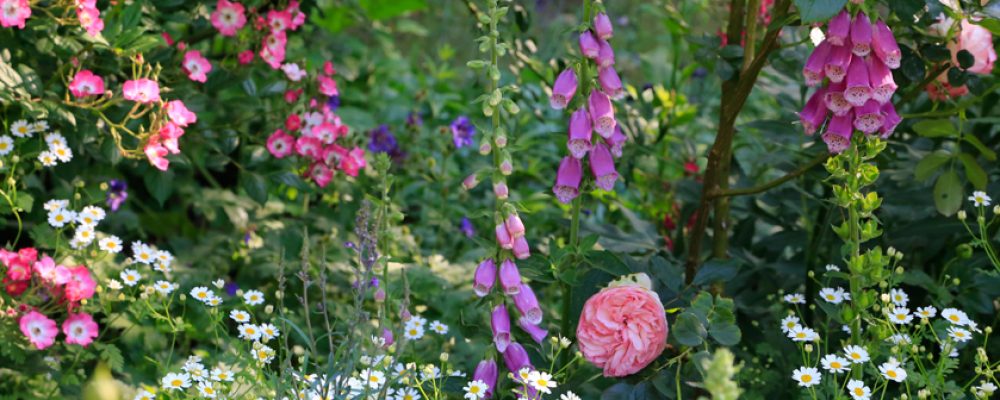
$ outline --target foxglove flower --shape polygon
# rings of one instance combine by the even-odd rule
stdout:
[[[806,134],[811,135],[816,132],[826,119],[829,110],[824,102],[826,88],[819,88],[809,99],[806,103],[804,108],[799,114],[800,121]]]
[[[803,73],[807,86],[815,86],[821,83],[825,76],[824,68],[832,50],[829,40],[823,40],[813,51],[810,55],[803,69]]]
[[[615,182],[619,176],[615,168],[614,160],[607,147],[603,144],[599,144],[591,151],[589,160],[592,174],[595,178],[595,182],[596,186],[604,190],[613,190]]]
[[[869,100],[861,107],[855,108],[854,128],[866,134],[870,134],[879,130],[883,125],[885,116],[882,114],[879,103],[874,100]]]
[[[623,149],[623,144],[627,141],[627,137],[623,133],[620,127],[620,125],[616,125],[614,132],[609,138],[605,138],[605,142],[609,148],[612,154],[616,158],[621,158]]]
[[[511,296],[518,294],[521,290],[522,280],[517,266],[512,260],[508,259],[502,262],[499,271],[499,280],[504,294]]]
[[[581,106],[577,111],[573,112],[570,118],[567,145],[568,150],[573,157],[578,159],[583,158],[592,146],[591,140],[593,131],[592,126],[591,119],[586,108]]]
[[[599,70],[598,79],[604,93],[612,99],[617,100],[624,97],[624,91],[622,87],[622,83],[618,74],[614,67],[607,67]]]
[[[572,68],[568,68],[560,73],[553,85],[552,92],[550,99],[550,106],[555,109],[562,109],[566,107],[576,92],[578,85],[578,81],[575,72]]]
[[[496,281],[497,272],[495,263],[491,257],[482,261],[476,269],[475,274],[473,288],[474,292],[480,297],[484,297],[490,293]]]
[[[588,30],[580,34],[579,39],[579,45],[581,53],[587,58],[594,59],[598,58],[600,51],[600,45],[592,33]]]
[[[838,83],[842,82],[848,72],[848,68],[851,62],[852,56],[851,49],[847,46],[833,46],[824,66],[825,75],[829,78],[831,82]]]
[[[851,25],[851,18],[849,13],[845,9],[829,21],[826,34],[826,39],[830,41],[830,43],[836,46],[845,46],[847,43],[847,39],[850,33]]]
[[[522,221],[517,213],[511,213],[508,217],[505,222],[506,227],[510,235],[514,239],[524,236],[525,232],[525,228]]]
[[[504,249],[508,249],[508,250],[513,248],[513,239],[509,234],[505,224],[501,223],[496,226],[495,233],[496,238],[498,246]]]
[[[84,97],[100,95],[104,93],[105,87],[103,79],[99,76],[94,74],[89,70],[81,70],[76,74],[69,85],[69,89],[73,96],[80,98]]]
[[[509,189],[505,181],[499,181],[494,183],[493,190],[495,195],[498,199],[505,200],[509,197]]]
[[[526,259],[530,257],[530,248],[528,243],[525,237],[521,236],[513,240],[513,245],[512,250],[514,257],[520,260]]]
[[[870,20],[864,12],[859,12],[854,18],[851,26],[850,33],[853,54],[859,57],[864,57],[870,54],[872,38],[872,28]]]
[[[510,324],[509,315],[505,305],[503,304],[499,304],[493,310],[491,318],[491,324],[494,343],[498,351],[502,353],[506,351],[511,343]]]
[[[593,128],[597,133],[606,138],[611,136],[617,123],[614,116],[614,108],[608,96],[596,90],[591,92],[588,102],[589,110],[593,124]]]
[[[563,158],[558,169],[555,185],[553,187],[553,192],[560,202],[567,204],[579,195],[579,187],[582,177],[582,168],[580,159],[568,156]]]
[[[844,93],[844,99],[854,107],[860,107],[871,98],[872,91],[871,88],[871,81],[868,72],[868,68],[863,58],[859,57],[854,57],[851,62],[848,70],[847,83]]]
[[[900,67],[901,57],[901,51],[890,28],[880,19],[876,23],[873,34],[872,49],[876,56],[891,69],[896,69]]]
[[[898,114],[894,106],[890,101],[881,106],[881,113],[885,116],[884,121],[880,129],[880,136],[884,139],[891,135],[902,119]]]
[[[515,373],[523,368],[532,366],[526,350],[519,343],[511,342],[507,347],[505,352],[503,352],[505,364],[508,370],[515,372]]]
[[[485,397],[487,399],[492,398],[497,381],[499,373],[498,367],[495,361],[491,359],[487,359],[480,362],[474,370],[473,381],[477,380],[485,383],[488,387]]]
[[[604,13],[598,13],[594,18],[593,25],[594,31],[600,40],[607,40],[613,36],[613,27],[610,18]]]
[[[824,103],[830,111],[839,116],[844,115],[851,110],[852,106],[846,99],[844,95],[844,91],[846,86],[846,82],[842,82],[838,83],[831,83],[823,95]]]
[[[599,68],[609,68],[615,64],[615,57],[613,49],[607,41],[603,40],[599,40],[599,52],[597,57],[595,61],[598,63]]]
[[[450,125],[454,144],[456,148],[461,148],[473,144],[473,137],[476,131],[476,129],[471,123],[467,116],[459,116]]]
[[[530,335],[533,340],[540,345],[543,344],[544,340],[548,335],[548,331],[544,329],[537,325],[526,322],[524,318],[518,320],[518,324],[521,329]]]
[[[478,186],[479,182],[478,174],[473,173],[469,175],[463,179],[462,183],[464,190],[470,190]],[[499,236],[498,239],[499,241]]]
[[[529,285],[522,283],[519,292],[513,296],[514,302],[516,307],[522,316],[521,318],[528,323],[535,325],[540,324],[543,318],[543,314],[536,297],[533,291]]]
[[[890,101],[893,94],[896,90],[897,86],[895,82],[890,69],[877,57],[869,57],[867,61],[870,81],[870,85],[872,89],[871,97],[881,104],[884,104]]]
[[[826,131],[822,136],[823,139],[831,153],[838,154],[847,149],[850,145],[850,141],[853,131],[853,112],[849,112],[844,115],[836,115],[831,118]]]

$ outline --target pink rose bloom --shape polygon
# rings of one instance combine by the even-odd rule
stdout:
[[[282,11],[270,10],[267,14],[267,24],[273,32],[282,32],[292,26],[292,16],[289,10]]]
[[[12,281],[25,281],[31,278],[33,269],[32,265],[37,261],[37,251],[33,248],[25,248],[15,252],[4,251],[0,256],[0,260],[7,269],[5,277]]]
[[[167,103],[164,107],[171,121],[178,126],[185,127],[192,123],[197,122],[197,116],[186,108],[185,104],[180,100],[174,100]]]
[[[317,80],[319,84],[319,88],[318,89],[320,93],[326,96],[337,96],[339,93],[335,79],[325,76],[318,76]]]
[[[96,283],[87,267],[81,265],[73,268],[69,269],[70,276],[64,287],[65,298],[71,302],[77,302],[81,300],[92,298],[95,292]]]
[[[173,122],[168,122],[162,126],[159,132],[161,143],[171,154],[180,154],[179,145],[179,138],[184,135],[184,130]]]
[[[143,150],[148,159],[153,166],[162,171],[167,171],[170,161],[165,158],[170,151],[162,145],[161,140],[158,134],[154,134],[150,138]]]
[[[72,314],[62,323],[62,330],[66,337],[66,343],[71,344],[75,344],[86,347],[98,336],[99,327],[90,314],[81,313]]]
[[[953,65],[958,65],[957,53],[961,50],[965,50],[971,53],[975,59],[975,63],[967,71],[978,74],[987,75],[991,73],[997,57],[992,41],[992,35],[990,31],[983,27],[972,23],[964,19],[961,23],[961,30],[957,37],[956,42],[949,43],[948,47],[951,51]]]
[[[578,346],[585,358],[596,366],[603,368],[605,377],[621,377],[636,373],[656,359],[665,349],[668,330],[664,309],[656,293],[637,285],[627,285],[604,289],[589,299],[584,305],[577,329]]]
[[[236,32],[246,24],[247,20],[245,14],[245,8],[240,2],[232,2],[225,0],[218,0],[216,10],[211,14],[210,19],[213,26],[218,29],[221,35],[226,36],[235,36]]]
[[[200,51],[194,50],[186,52],[182,64],[182,68],[188,75],[191,80],[203,83],[207,80],[207,73],[211,71],[212,67],[208,59],[201,55]]]
[[[297,139],[295,146],[296,153],[301,156],[315,160],[319,160],[323,149],[321,141],[314,137],[302,136]]]
[[[82,4],[77,8],[78,19],[81,26],[87,31],[88,35],[95,37],[99,35],[103,30],[105,26],[104,22],[100,17],[100,11],[96,8],[95,3],[91,3],[87,4]]]
[[[95,95],[99,95],[103,94],[105,87],[103,79],[89,70],[80,70],[74,77],[69,85],[69,89],[73,96],[80,98]]]
[[[48,256],[44,256],[40,261],[35,262],[34,266],[35,272],[41,279],[45,283],[52,286],[62,285],[70,281],[71,277],[71,271],[64,266],[56,264],[52,258]]]
[[[149,79],[144,78],[142,79],[126,81],[123,85],[123,93],[125,99],[143,103],[152,103],[160,100],[159,94],[160,90],[157,82]]]
[[[55,321],[36,311],[31,311],[20,318],[19,323],[21,332],[26,336],[30,343],[40,350],[44,349],[52,345],[58,333],[58,328]]]
[[[307,172],[307,174],[316,184],[322,188],[324,188],[331,182],[334,175],[334,171],[323,163],[317,162],[312,164]]]
[[[287,134],[283,131],[279,129],[274,132],[267,140],[266,146],[269,152],[275,157],[280,159],[291,155],[295,147],[295,138],[291,135]]]
[[[246,50],[244,51],[239,53],[238,56],[238,61],[241,65],[245,65],[251,63],[254,58],[254,52],[251,50]]]
[[[925,88],[929,98],[935,101],[944,101],[950,98],[955,98],[963,96],[969,93],[968,87],[964,85],[956,87],[952,86],[948,81],[947,72],[944,72],[937,77],[936,80],[928,84]]]
[[[31,9],[28,0],[0,0],[0,26],[7,28],[16,26],[20,29],[24,29],[26,20],[31,16]]]
[[[364,148],[356,147],[345,156],[341,158],[339,168],[344,171],[344,173],[355,178],[358,174],[358,171],[366,166],[366,161],[364,157]]]

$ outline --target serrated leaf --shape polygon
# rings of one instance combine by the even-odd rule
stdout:
[[[114,344],[95,343],[95,347],[99,349],[101,359],[106,362],[111,369],[117,372],[123,372],[124,366],[124,360],[121,351]]]
[[[960,209],[963,196],[963,186],[956,171],[952,169],[950,169],[937,178],[933,191],[934,197],[935,205],[939,213],[946,216],[950,216],[956,213]]]

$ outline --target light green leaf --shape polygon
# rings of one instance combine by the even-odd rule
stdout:
[[[967,153],[961,153],[959,157],[963,165],[967,179],[971,182],[976,189],[985,190],[987,183],[987,175],[983,168],[979,165],[974,156]]]
[[[938,150],[924,157],[917,165],[914,171],[914,175],[918,181],[923,181],[927,179],[950,159],[951,159],[951,154],[943,150]]]
[[[939,119],[937,120],[926,120],[920,121],[914,124],[913,127],[914,132],[921,136],[928,137],[941,137],[956,136],[958,132],[949,119]]]
[[[954,169],[950,169],[937,178],[933,193],[934,195],[935,206],[940,213],[946,216],[950,216],[956,213],[960,209],[963,195],[963,186],[959,177]]]

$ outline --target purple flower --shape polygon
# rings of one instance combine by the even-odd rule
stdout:
[[[406,126],[411,129],[415,129],[421,126],[423,122],[421,117],[419,113],[415,112],[410,112],[407,117],[406,122]]]
[[[405,155],[400,149],[396,138],[390,131],[388,126],[384,124],[375,129],[371,130],[369,133],[370,140],[367,148],[374,153],[386,153],[394,160],[399,160]]]
[[[326,107],[330,112],[336,111],[339,107],[341,103],[340,97],[336,95],[329,97],[326,103]]]
[[[461,148],[473,144],[473,139],[472,139],[476,132],[476,128],[472,124],[467,116],[458,116],[450,125],[452,133],[454,145],[458,148]]]
[[[237,293],[239,289],[239,285],[235,282],[234,281],[230,281],[225,284],[224,289],[228,296],[235,296]]]
[[[466,237],[471,238],[475,236],[475,229],[470,220],[466,217],[462,217],[460,224],[460,230]]]
[[[473,376],[473,380],[479,380],[487,384],[488,387],[485,398],[492,398],[498,377],[498,367],[495,361],[491,359],[483,360],[477,365]]]
[[[109,187],[107,193],[106,204],[110,207],[112,211],[117,211],[120,206],[128,198],[127,185],[124,180],[112,179],[109,183]]]

